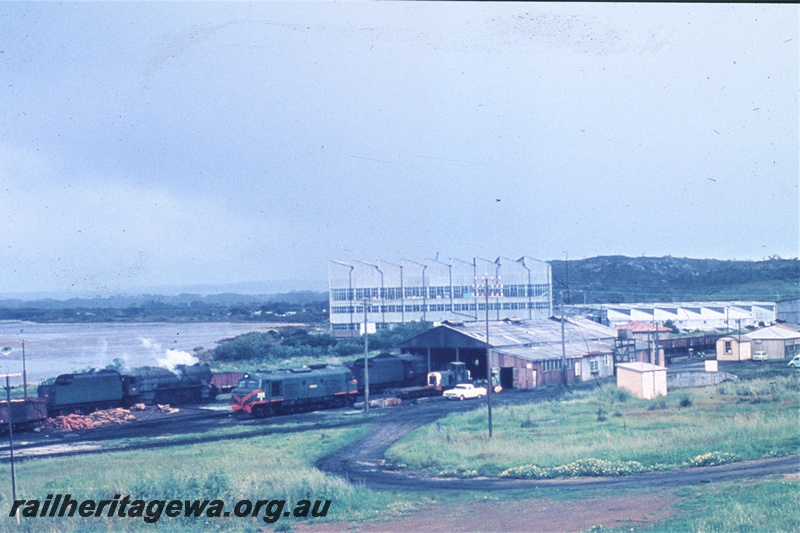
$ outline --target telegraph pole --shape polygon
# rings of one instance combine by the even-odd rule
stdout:
[[[27,378],[26,365],[25,342],[24,338],[21,342],[22,352],[22,359],[23,369],[22,373],[23,381],[23,390],[24,400],[27,401]]]
[[[9,379],[12,377],[20,377],[19,373],[1,375],[0,377],[5,377],[5,384],[8,418],[9,449],[12,491],[12,502],[16,500],[16,484],[15,471],[14,456],[12,420],[13,418],[13,413],[10,394],[11,388]],[[17,514],[17,520],[19,524],[19,514]]]
[[[490,352],[491,349],[489,341],[489,280],[487,276],[485,280],[485,305],[486,317],[485,321],[486,345],[486,358],[487,380],[487,395],[488,417],[488,435],[491,440],[493,434],[492,425],[492,394],[493,390],[492,375],[492,370]]]
[[[560,291],[561,322],[561,333],[562,355],[561,363],[562,367],[562,374],[565,388],[568,383],[568,374],[566,362],[565,336],[564,311],[564,296],[563,291]]]
[[[364,312],[364,383],[365,405],[365,414],[369,415],[369,381],[368,358],[368,334],[367,329],[368,325],[367,308],[367,299],[365,298],[363,302]]]

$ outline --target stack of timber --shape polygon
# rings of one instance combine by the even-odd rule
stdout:
[[[93,429],[97,427],[113,423],[120,424],[134,420],[135,418],[128,409],[118,408],[105,410],[97,411],[88,415],[70,414],[47,419],[42,427],[59,429],[67,431]]]

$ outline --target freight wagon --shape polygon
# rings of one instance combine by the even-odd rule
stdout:
[[[0,434],[6,434],[8,431],[9,417],[15,431],[17,429],[24,430],[35,426],[47,418],[46,408],[46,404],[44,400],[30,398],[28,399],[12,399],[9,408],[9,404],[6,400],[0,401]]]
[[[245,374],[242,372],[224,372],[222,373],[214,373],[211,380],[211,385],[217,389],[221,393],[228,393],[237,386],[239,379]]]
[[[258,371],[244,374],[231,393],[231,407],[234,414],[250,414],[257,417],[263,417],[293,412],[348,406],[354,404],[357,393],[357,383],[351,371],[344,367],[320,364],[296,369],[287,369],[272,371]]]

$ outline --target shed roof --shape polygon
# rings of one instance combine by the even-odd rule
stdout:
[[[800,339],[800,331],[797,330],[784,324],[777,324],[772,326],[753,331],[743,335],[743,336],[753,340],[781,340]]]
[[[671,332],[670,328],[660,325],[655,326],[652,322],[642,321],[633,321],[617,325],[615,329],[629,330],[635,333],[649,333],[656,330],[659,332]]]
[[[539,361],[557,359],[562,358],[562,349],[561,344],[550,343],[541,345],[500,348],[496,350],[498,353],[511,355],[529,361]],[[614,354],[614,343],[610,341],[594,341],[589,343],[579,342],[568,342],[564,344],[564,352],[567,359],[574,359],[592,355],[599,355]]]
[[[489,321],[489,345],[495,349],[502,348],[506,349],[544,345],[561,344],[561,318],[552,317],[548,319],[532,320],[511,320]],[[468,323],[446,323],[398,344],[399,348],[435,348],[439,347],[460,348],[484,348],[486,344],[486,322],[470,322]],[[591,347],[598,340],[610,341],[613,350],[613,341],[617,336],[615,330],[582,317],[572,317],[564,319],[564,336],[566,344],[576,343],[582,346],[585,353],[587,344]]]
[[[666,367],[659,366],[648,363],[642,362],[632,362],[630,363],[621,363],[617,364],[617,368],[641,373],[655,371],[667,371]]]

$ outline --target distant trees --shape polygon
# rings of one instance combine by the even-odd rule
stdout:
[[[327,333],[310,333],[304,329],[287,329],[283,335],[274,331],[266,332],[250,332],[220,343],[212,352],[213,358],[219,361],[233,361],[254,360],[266,362],[305,356],[326,357],[343,357],[363,355],[363,337],[338,339]],[[400,342],[430,329],[431,323],[417,322],[406,324],[401,324],[389,330],[385,330],[369,335],[369,348],[376,350],[388,350]]]
[[[570,261],[557,260],[551,262],[554,292],[564,291],[566,303],[581,304],[585,298],[587,303],[604,303],[678,301],[705,301],[737,299],[775,301],[779,296],[786,299],[800,297],[800,261],[796,259],[782,259],[776,256],[764,261],[745,261],[664,257],[646,257],[602,256]],[[569,294],[580,294],[579,298],[569,301]]]
[[[304,293],[296,298],[290,294],[275,297],[240,295],[221,295],[203,296],[197,295],[122,297],[99,299],[41,300],[33,301],[11,300],[0,300],[0,320],[20,320],[44,323],[61,322],[71,323],[104,322],[220,322],[224,321],[247,322],[284,322],[288,321],[317,324],[327,322],[327,293],[316,293],[316,300],[312,299],[311,293]]]

